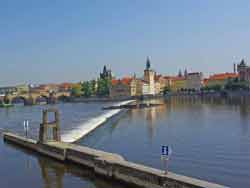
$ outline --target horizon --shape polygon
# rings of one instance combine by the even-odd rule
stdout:
[[[0,71],[1,78],[0,85],[5,86],[23,84],[30,84],[76,82],[97,78],[105,64],[119,78],[135,74],[141,76],[145,67],[146,57],[149,56],[153,68],[158,74],[167,75],[177,75],[179,70],[191,72],[203,72],[206,76],[217,73],[233,72],[233,63],[239,63],[243,57],[248,64],[249,54],[247,38],[250,34],[250,23],[248,22],[250,2],[246,1],[235,2],[221,1],[198,2],[194,0],[186,2],[178,1],[132,1],[119,1],[111,0],[107,2],[94,1],[88,2],[77,0],[73,2],[63,1],[52,1],[47,0],[35,3],[30,0],[21,1],[2,2],[0,8],[1,29],[0,34],[0,60],[2,67]]]

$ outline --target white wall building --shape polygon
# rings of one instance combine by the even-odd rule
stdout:
[[[199,90],[200,90],[203,85],[203,74],[200,72],[195,72],[193,73],[188,73],[187,76],[187,89],[194,89],[198,91]]]

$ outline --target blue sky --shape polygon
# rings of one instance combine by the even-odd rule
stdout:
[[[161,74],[177,74],[178,70],[186,68],[190,71],[202,71],[207,75],[212,73],[232,71],[233,62],[238,62],[241,58],[250,59],[250,20],[250,1],[210,0],[205,1],[191,0],[74,0],[44,0],[40,1],[28,0],[0,0],[0,85],[9,85],[25,83],[41,83],[71,81],[77,81],[95,78],[105,64],[111,67],[117,77],[136,74],[141,76],[145,66],[146,56],[150,57],[154,69]]]

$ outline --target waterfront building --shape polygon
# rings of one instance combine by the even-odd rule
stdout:
[[[187,88],[187,79],[184,78],[186,77],[182,77],[176,76],[178,77],[172,77],[172,83],[170,87],[171,91],[176,92],[183,90]]]
[[[155,78],[155,90],[156,94],[163,93],[165,88],[168,84],[169,79],[168,81],[164,76],[160,75],[156,75]]]
[[[240,63],[237,65],[237,69],[239,76],[240,81],[250,81],[250,66],[247,66],[244,59],[242,59]]]
[[[200,72],[194,72],[192,73],[187,73],[186,79],[185,77],[184,77],[186,80],[186,89],[190,89],[198,91],[202,88],[203,84],[203,74]]]
[[[135,96],[150,95],[154,95],[158,94],[163,93],[165,87],[167,82],[166,81],[165,77],[161,75],[157,75],[155,71],[151,68],[151,63],[149,59],[150,58],[147,58],[146,63],[146,69],[145,67],[143,78],[136,78],[136,74],[132,77],[126,77],[122,79],[118,80],[116,79],[112,79],[112,83],[110,89],[110,97],[114,98],[117,97],[122,96],[120,97],[129,96]]]
[[[113,98],[123,98],[127,97],[136,96],[136,91],[137,93],[136,86],[136,79],[132,77],[126,77],[122,79],[113,79],[111,82],[110,93],[110,97]]]
[[[141,85],[142,89],[142,95],[146,96],[147,95],[152,95],[150,89],[149,83],[144,80],[142,80],[142,87]]]
[[[175,77],[169,76],[164,76],[164,80],[165,84],[164,82],[164,87],[171,88],[173,84],[173,81]]]
[[[148,85],[149,89],[149,95],[154,95],[156,94],[155,87],[155,78],[156,74],[154,70],[151,69],[151,64],[149,58],[147,58],[146,65],[146,69],[144,71],[144,81],[148,83],[149,87]]]
[[[71,83],[63,83],[58,85],[58,90],[62,92],[66,92],[71,91],[72,87],[73,89],[73,84]]]
[[[228,80],[237,78],[240,76],[236,73],[219,73],[221,74],[216,74],[209,76],[209,78],[208,79],[204,79],[204,85],[209,87],[217,85],[221,86],[223,88],[226,84],[228,81]]]

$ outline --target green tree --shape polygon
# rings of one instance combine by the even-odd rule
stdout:
[[[87,82],[83,82],[81,86],[83,87],[81,89],[83,96],[88,97],[89,97],[93,94],[91,84],[89,81],[85,81]]]
[[[163,94],[165,95],[170,92],[171,92],[171,88],[169,86],[165,86],[163,90]]]
[[[107,96],[109,95],[109,91],[111,84],[111,80],[109,79],[100,79],[98,80],[97,95],[100,96]]]
[[[97,84],[96,80],[91,80],[90,83],[90,85],[92,92],[93,95],[96,95],[97,91],[96,84]]]
[[[80,97],[82,94],[82,89],[81,84],[77,84],[75,85],[74,85],[71,91],[71,95],[75,97]]]

